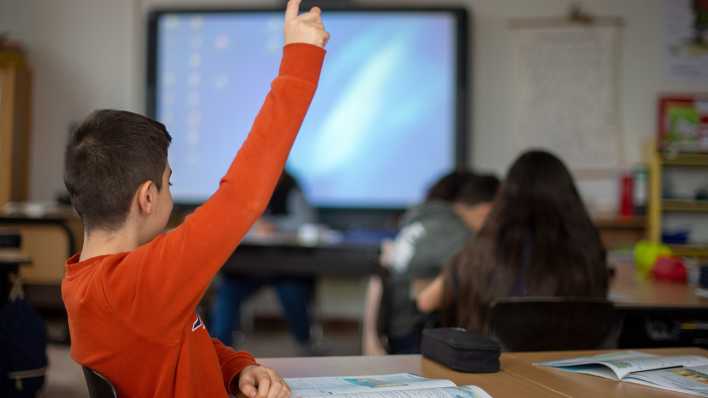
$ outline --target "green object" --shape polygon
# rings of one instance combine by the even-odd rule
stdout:
[[[648,276],[652,269],[658,258],[664,256],[671,256],[672,252],[670,248],[666,245],[647,241],[641,241],[635,245],[634,252],[635,267],[638,273],[643,276]]]
[[[698,135],[698,128],[700,121],[700,116],[697,109],[694,107],[672,106],[668,110],[669,127],[667,133],[667,138],[670,143],[696,142]]]

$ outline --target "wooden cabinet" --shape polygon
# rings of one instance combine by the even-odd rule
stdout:
[[[31,111],[31,75],[25,55],[20,48],[0,43],[0,207],[9,201],[27,201],[29,176],[29,143]]]

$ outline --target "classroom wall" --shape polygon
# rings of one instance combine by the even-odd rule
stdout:
[[[133,16],[133,3],[126,1],[94,0],[66,0],[56,1],[26,0],[20,1],[2,0],[0,23],[0,32],[9,31],[13,37],[25,44],[34,71],[30,169],[30,199],[43,201],[52,200],[56,194],[63,191],[62,171],[63,167],[63,149],[68,133],[69,126],[96,108],[107,107],[140,110],[133,96],[137,89],[133,82],[136,71],[133,27],[139,22]]]
[[[26,44],[35,70],[35,80],[30,195],[33,200],[50,200],[63,189],[61,177],[63,155],[61,150],[70,125],[95,108],[111,107],[143,111],[144,25],[143,12],[154,6],[193,6],[204,3],[193,0],[68,0],[54,1],[32,0],[0,0],[0,31],[8,31]],[[512,126],[506,111],[513,95],[511,34],[507,28],[509,18],[565,15],[571,0],[480,0],[460,1],[445,1],[445,4],[469,5],[474,17],[471,34],[473,69],[473,103],[471,111],[473,135],[470,139],[472,166],[502,173],[517,154],[509,144]],[[708,82],[671,81],[663,74],[662,22],[664,0],[586,0],[578,2],[594,15],[622,16],[626,22],[622,50],[620,99],[626,163],[629,167],[640,160],[640,145],[655,132],[655,99],[658,92],[667,91],[696,90],[708,91]],[[614,178],[580,182],[586,199],[594,208],[612,208],[617,197],[616,182]],[[277,1],[232,0],[209,3],[218,5],[273,4]],[[426,0],[389,0],[390,4],[427,4]]]

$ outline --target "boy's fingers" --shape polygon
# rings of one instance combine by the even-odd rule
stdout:
[[[276,380],[271,378],[272,382],[272,383],[270,388],[268,392],[267,398],[279,398],[281,391],[282,393],[283,386]]]
[[[311,22],[306,24],[306,25],[323,31],[325,30],[325,29],[324,25],[321,23],[313,22]]]
[[[266,398],[271,384],[270,378],[267,372],[259,372],[257,377],[258,389],[258,398]]]
[[[285,20],[288,21],[294,19],[298,16],[301,0],[289,0],[287,4],[285,15]]]
[[[249,398],[253,398],[257,395],[257,390],[251,385],[248,385],[240,387],[241,392],[247,397]]]
[[[316,22],[317,23],[322,23],[321,17],[320,13],[307,12],[299,16],[299,20],[310,23]]]
[[[250,398],[254,398],[257,392],[255,388],[255,380],[251,374],[247,374],[243,373],[239,380],[239,390],[246,396]]]

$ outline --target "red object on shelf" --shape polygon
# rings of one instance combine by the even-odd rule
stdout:
[[[624,173],[621,178],[620,200],[619,215],[625,217],[631,217],[634,213],[634,184],[633,177],[631,173]]]

